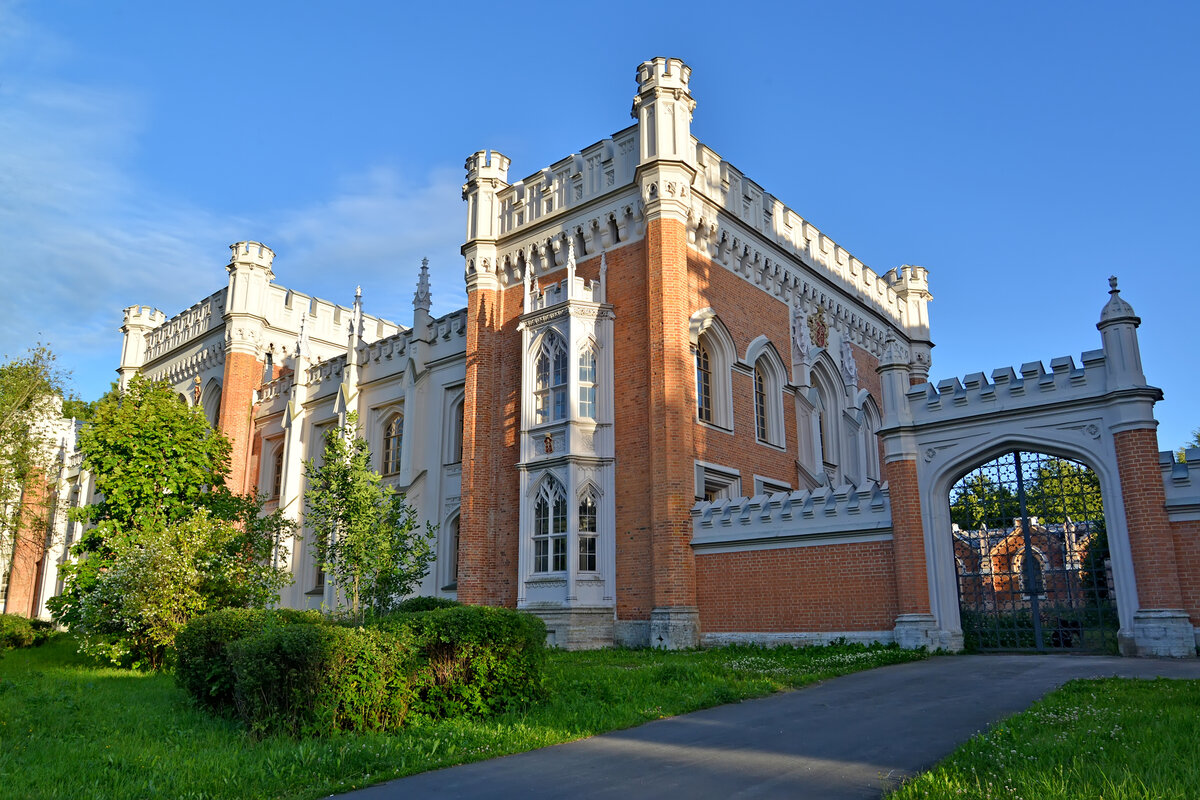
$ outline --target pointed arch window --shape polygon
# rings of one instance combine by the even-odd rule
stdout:
[[[283,471],[283,455],[284,449],[282,445],[275,450],[272,465],[272,498],[279,498],[281,494]]]
[[[534,554],[534,573],[541,573],[565,571],[567,567],[566,535],[567,531],[567,507],[566,494],[558,480],[549,476],[540,487],[534,507],[534,528],[533,532]]]
[[[1027,597],[1034,595],[1045,596],[1044,570],[1040,555],[1035,551],[1023,548],[1020,559],[1020,581],[1022,593]]]
[[[542,338],[535,366],[535,412],[537,424],[567,418],[567,379],[568,361],[566,347],[560,335],[552,331]]]
[[[756,427],[756,434],[759,440],[764,441],[768,440],[768,432],[766,379],[764,374],[764,370],[761,364],[756,364],[754,371],[754,396]]]
[[[590,491],[585,493],[579,504],[578,515],[578,536],[579,556],[578,571],[583,572],[595,572],[597,568],[597,534],[598,530],[597,507],[596,497]]]
[[[737,357],[732,337],[710,307],[694,313],[689,323],[689,336],[695,361],[696,373],[696,420],[732,432],[734,428],[731,371]]]
[[[697,415],[700,420],[709,423],[713,422],[712,391],[712,358],[706,343],[701,339],[696,348]]]
[[[462,462],[464,425],[464,400],[460,397],[452,406],[450,418],[449,443],[446,464],[454,464]]]
[[[401,467],[401,454],[403,435],[403,425],[404,417],[403,413],[397,413],[387,419],[384,430],[382,457],[382,474],[387,475],[398,473]]]
[[[597,363],[595,348],[589,344],[582,351],[579,358],[579,413],[582,418],[596,419],[596,397]]]

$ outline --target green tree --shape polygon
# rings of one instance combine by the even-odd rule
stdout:
[[[22,517],[34,511],[32,506],[22,505],[22,497],[26,491],[33,490],[35,494],[41,494],[33,484],[38,481],[43,489],[47,488],[50,464],[53,455],[52,444],[45,425],[46,417],[59,415],[53,397],[62,396],[67,375],[55,366],[55,356],[47,346],[38,345],[19,358],[10,359],[0,366],[0,569],[10,569],[13,543],[23,521],[36,526],[36,522]]]
[[[1046,524],[1060,524],[1069,519],[1075,522],[1103,520],[1102,496],[1098,476],[1092,470],[1081,464],[1061,458],[1048,458],[1035,472],[1027,484],[1027,512]]]
[[[64,592],[50,602],[54,617],[80,636],[84,650],[120,663],[156,668],[165,662],[177,631],[196,614],[227,607],[259,607],[269,604],[291,577],[275,565],[291,524],[278,512],[264,516],[257,498],[232,494],[225,486],[230,446],[222,435],[210,427],[201,409],[180,404],[170,386],[135,377],[124,394],[108,396],[97,403],[94,419],[80,434],[84,468],[92,473],[101,500],[74,512],[75,517],[95,524],[71,551],[80,558],[63,565]]]
[[[1196,428],[1192,433],[1192,438],[1176,451],[1176,459],[1180,462],[1186,462],[1186,450],[1190,448],[1195,448],[1200,447],[1200,428]]]
[[[345,426],[326,431],[322,463],[307,462],[306,518],[314,532],[317,558],[326,574],[333,579],[340,608],[343,593],[352,613],[361,620],[368,613],[385,614],[428,573],[436,529],[428,522],[423,530],[417,523],[416,512],[395,489],[382,483],[381,475],[371,469],[371,455],[365,441],[356,435],[357,417],[351,413]]]
[[[960,480],[951,491],[951,519],[962,530],[977,530],[985,525],[990,528],[1004,528],[1012,525],[1012,520],[1019,515],[1019,503],[1016,494],[981,471],[977,471]]]

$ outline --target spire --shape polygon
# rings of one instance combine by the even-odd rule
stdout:
[[[602,250],[599,268],[599,284],[600,296],[596,299],[600,302],[607,302],[607,271],[606,252]]]
[[[349,334],[352,339],[361,339],[364,331],[363,323],[362,300],[362,294],[361,285],[356,287],[352,318],[351,317]]]
[[[417,285],[417,289],[414,295],[414,310],[419,309],[429,312],[431,308],[431,297],[428,267],[428,258],[422,258],[421,268]]]
[[[301,314],[300,326],[296,346],[296,350],[295,355],[298,360],[308,358],[309,340],[306,324],[308,313],[306,312]]]
[[[1108,280],[1110,287],[1110,299],[1102,310],[1099,327],[1103,328],[1108,324],[1120,321],[1132,321],[1135,326],[1140,325],[1140,318],[1137,317],[1129,303],[1120,297],[1120,291],[1117,287],[1118,279],[1113,275]]]

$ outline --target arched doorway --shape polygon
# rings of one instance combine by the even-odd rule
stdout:
[[[951,487],[948,498],[955,556],[960,616],[965,649],[978,651],[1025,650],[1117,653],[1119,623],[1099,476],[1081,462],[1040,452],[1013,449],[968,472]]]

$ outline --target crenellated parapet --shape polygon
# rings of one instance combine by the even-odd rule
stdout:
[[[210,369],[224,365],[226,352],[224,342],[222,341],[201,348],[191,354],[168,361],[163,366],[148,371],[148,375],[151,380],[164,380],[172,384],[181,384]]]
[[[912,420],[919,424],[969,417],[983,413],[1019,412],[1051,402],[1068,402],[1104,396],[1109,390],[1109,378],[1105,355],[1101,349],[1082,353],[1082,366],[1077,365],[1070,355],[1051,360],[1049,370],[1039,361],[1023,363],[1017,371],[1010,366],[992,370],[990,378],[982,372],[971,373],[962,379],[953,378],[940,381],[936,387],[928,382],[909,387],[906,396]]]
[[[1159,453],[1159,463],[1163,479],[1168,514],[1170,521],[1200,521],[1200,447],[1186,449],[1184,455],[1187,461],[1177,461],[1175,452],[1165,451]]]
[[[225,290],[220,290],[155,327],[145,338],[146,342],[145,362],[150,362],[168,352],[223,326],[223,319]]]
[[[869,481],[860,487],[847,484],[833,488],[826,486],[815,489],[776,493],[698,503],[692,508],[693,532],[692,547],[697,552],[727,552],[737,550],[808,546],[890,538],[892,523],[888,485]]]
[[[923,339],[928,337],[927,305],[930,299],[927,268],[905,265],[879,274],[706,146],[696,140],[696,167],[688,220],[689,243],[725,267],[783,299],[789,300],[786,287],[804,284],[832,296],[844,293],[841,302],[857,301],[885,316],[909,338]]]

